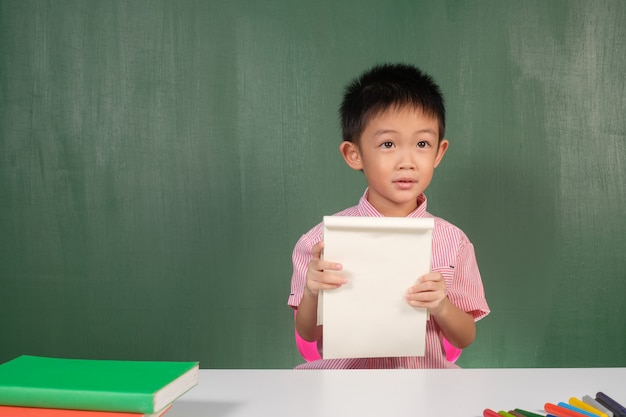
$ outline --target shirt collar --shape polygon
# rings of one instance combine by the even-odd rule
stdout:
[[[358,206],[358,211],[361,216],[366,217],[383,217],[383,215],[374,208],[367,199],[369,188],[367,188],[360,199]],[[421,193],[417,198],[417,208],[406,217],[413,218],[424,217],[426,214],[427,203],[427,199],[424,193]]]

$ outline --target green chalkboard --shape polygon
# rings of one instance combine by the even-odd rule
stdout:
[[[0,0],[0,362],[22,354],[126,359],[199,360],[203,368],[291,368],[301,361],[293,343],[292,313],[287,306],[291,273],[291,249],[301,234],[330,214],[355,204],[366,185],[360,173],[349,170],[340,158],[337,111],[344,85],[364,69],[380,62],[409,62],[424,68],[440,83],[447,100],[450,148],[428,192],[430,210],[463,228],[474,243],[492,313],[478,324],[478,337],[458,361],[464,367],[626,366],[626,117],[626,1],[427,1],[359,0],[342,1],[96,0]]]

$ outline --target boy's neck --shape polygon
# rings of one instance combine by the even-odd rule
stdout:
[[[422,195],[418,196],[415,201],[403,205],[393,204],[385,204],[380,202],[372,201],[368,192],[367,200],[379,213],[385,217],[406,217],[415,211],[418,207],[422,205],[426,198]]]

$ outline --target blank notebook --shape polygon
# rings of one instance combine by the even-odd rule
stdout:
[[[410,306],[405,299],[406,290],[416,283],[420,276],[430,272],[431,264],[432,233],[434,219],[428,218],[362,217],[326,216],[324,220],[324,259],[341,263],[344,269],[335,273],[341,274],[348,279],[348,283],[337,289],[320,292],[321,298],[318,313],[318,323],[323,324],[323,359],[382,357],[423,356],[425,351],[425,339],[427,310]]]

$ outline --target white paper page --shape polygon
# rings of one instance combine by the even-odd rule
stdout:
[[[317,312],[324,316],[317,319],[323,322],[323,355],[324,359],[341,358],[423,356],[425,351],[425,339],[427,310],[409,306],[405,299],[406,290],[415,283],[420,276],[430,272],[431,262],[432,232],[434,220],[430,218],[349,217],[343,216],[325,216],[324,221],[324,259],[342,263],[344,269],[338,272],[350,281],[339,289],[323,291],[323,298],[319,299],[322,308]]]

